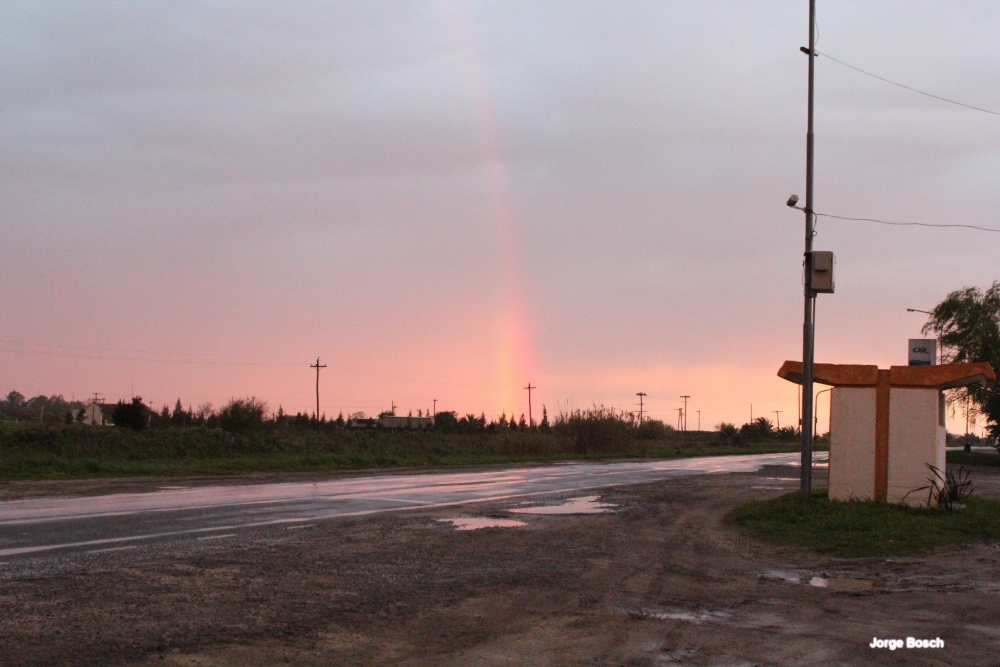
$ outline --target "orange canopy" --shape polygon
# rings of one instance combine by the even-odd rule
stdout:
[[[997,379],[992,367],[988,362],[975,363],[917,366],[890,366],[890,386],[901,387],[946,389],[981,383],[992,385]],[[877,385],[878,367],[874,365],[828,364],[814,364],[814,382],[835,386],[856,387],[873,386]],[[802,362],[794,361],[785,361],[778,372],[778,376],[791,382],[800,384],[802,380]]]

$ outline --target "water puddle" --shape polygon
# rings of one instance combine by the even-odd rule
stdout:
[[[780,570],[769,570],[760,575],[763,580],[781,581],[793,584],[802,584],[820,588],[826,588],[838,591],[859,591],[885,588],[889,585],[885,581],[872,579],[863,579],[840,576],[817,576]]]
[[[483,518],[453,518],[439,519],[438,522],[444,522],[451,523],[455,529],[461,531],[482,529],[489,528],[513,528],[527,525],[522,521],[507,519]]]
[[[569,499],[559,505],[527,507],[511,509],[511,513],[542,515],[592,514],[612,512],[617,506],[598,502],[600,497],[596,495]]]
[[[633,618],[643,620],[647,619],[664,620],[678,620],[698,624],[706,622],[721,622],[732,617],[732,612],[724,610],[701,610],[695,611],[679,608],[644,608],[640,609],[627,609],[623,610],[625,614]]]

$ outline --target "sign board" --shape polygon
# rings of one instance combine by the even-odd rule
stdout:
[[[909,339],[908,365],[912,366],[933,365],[937,365],[937,343],[936,339]]]

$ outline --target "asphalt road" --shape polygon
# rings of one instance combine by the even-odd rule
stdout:
[[[572,463],[481,471],[355,477],[316,482],[182,488],[166,486],[155,492],[67,498],[38,498],[0,503],[0,578],[19,578],[97,567],[108,559],[140,559],[154,555],[188,555],[207,547],[280,539],[285,531],[305,529],[321,520],[491,502],[568,494],[607,487],[653,482],[679,476],[757,471],[763,465],[796,465],[799,454],[754,455],[608,463]],[[825,453],[820,453],[816,462],[825,461]]]

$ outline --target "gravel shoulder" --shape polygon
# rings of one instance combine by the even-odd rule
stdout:
[[[514,518],[507,510],[521,502],[326,521],[301,530],[184,555],[0,582],[0,665],[471,665],[608,665],[995,664],[1000,642],[1000,556],[998,545],[985,544],[894,559],[840,559],[753,542],[724,522],[725,514],[745,500],[773,496],[796,488],[795,469],[770,467],[758,473],[702,476],[607,490],[600,499],[619,507],[615,513],[559,516],[515,515],[526,527],[457,531],[439,519],[458,516]],[[873,637],[944,638],[945,649],[888,650],[868,648]],[[983,496],[1000,497],[998,472],[976,470],[974,475]]]

